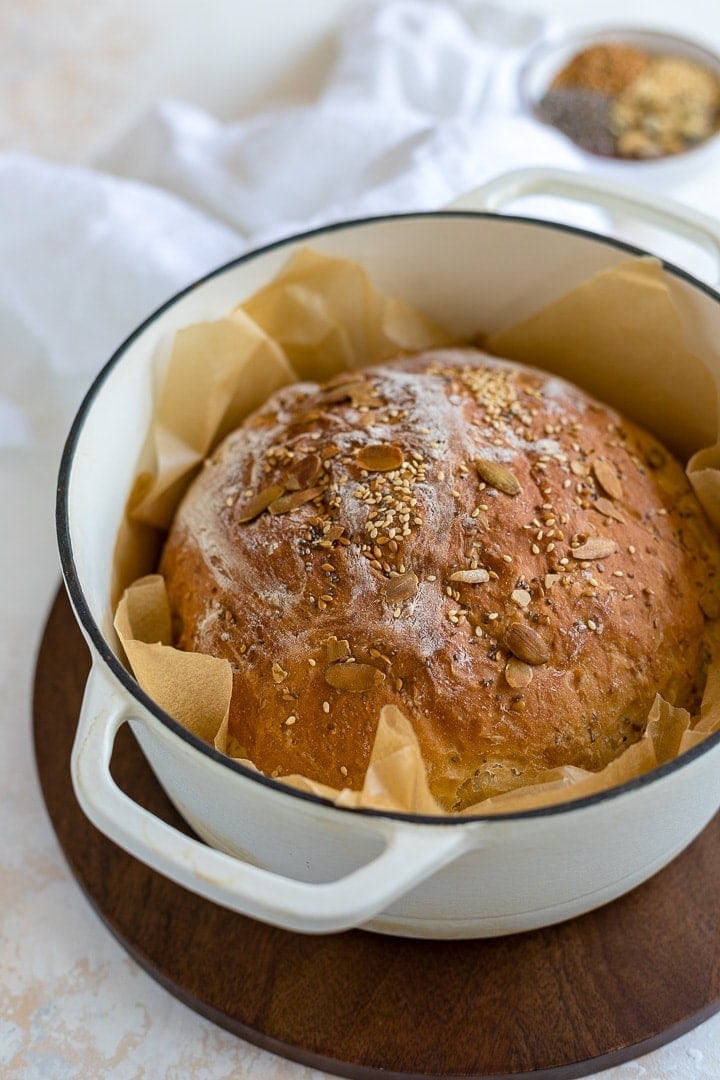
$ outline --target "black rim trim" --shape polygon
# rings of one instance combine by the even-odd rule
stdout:
[[[110,647],[91,613],[79,581],[70,535],[68,508],[69,482],[76,450],[89,411],[104,382],[133,343],[164,313],[196,288],[238,266],[278,248],[349,228],[392,221],[445,218],[460,218],[511,221],[568,233],[590,239],[635,256],[647,256],[651,253],[626,242],[575,226],[526,216],[462,210],[439,211],[390,214],[335,222],[309,231],[293,234],[247,252],[209,272],[172,296],[147,317],[119,346],[92,382],[77,412],[63,449],[58,478],[56,509],[56,527],[62,573],[76,614],[102,660],[133,698],[175,735],[217,763],[250,780],[290,797],[328,807],[339,813],[385,818],[419,824],[454,826],[476,821],[495,822],[548,816],[586,807],[621,796],[662,779],[720,744],[720,731],[712,734],[681,756],[619,786],[555,806],[491,815],[433,816],[372,809],[336,807],[330,800],[292,788],[280,781],[251,770],[204,742],[163,710],[142,690]],[[665,269],[720,303],[720,293],[679,267],[660,259]]]

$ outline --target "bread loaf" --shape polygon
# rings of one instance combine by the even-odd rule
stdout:
[[[335,787],[361,788],[382,705],[395,703],[414,725],[434,795],[447,810],[465,808],[488,796],[528,783],[549,767],[570,764],[597,771],[640,737],[657,691],[675,705],[697,707],[707,662],[703,641],[706,617],[717,617],[720,549],[680,465],[654,438],[563,380],[465,348],[438,350],[337,377],[323,385],[300,383],[281,390],[220,445],[180,504],[162,558],[178,647],[228,658],[234,673],[229,729],[242,753],[272,777],[299,773]]]

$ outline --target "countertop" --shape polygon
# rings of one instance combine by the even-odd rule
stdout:
[[[192,1080],[246,1077],[256,1080],[309,1080],[323,1075],[287,1062],[239,1040],[194,1014],[148,977],[124,952],[98,919],[72,879],[60,853],[42,803],[34,767],[31,736],[30,703],[35,648],[59,575],[54,539],[53,501],[61,420],[49,416],[47,446],[0,448],[0,571],[3,583],[0,652],[0,852],[0,1076],[56,1080],[125,1080],[164,1077]],[[332,32],[353,0],[264,0],[263,4],[229,0],[107,0],[94,6],[85,0],[6,0],[0,7],[0,150],[19,149],[67,163],[88,163],[156,100],[170,96],[194,101],[226,120],[272,104],[311,100],[333,55]],[[609,1080],[716,1080],[720,1075],[720,1015],[660,1051],[601,1074]],[[720,7],[712,0],[655,0],[651,22],[720,45]],[[598,22],[597,4],[588,0],[537,0],[524,5],[567,22]],[[604,0],[601,20],[647,23],[640,0]],[[13,380],[12,353],[3,343],[0,334],[0,391]]]

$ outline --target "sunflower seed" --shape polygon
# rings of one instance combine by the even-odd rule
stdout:
[[[455,571],[451,574],[448,580],[453,581],[470,584],[486,583],[489,579],[489,575],[488,570],[481,568]]]

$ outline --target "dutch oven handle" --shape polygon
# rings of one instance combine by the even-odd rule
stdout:
[[[362,925],[427,877],[477,843],[475,822],[464,826],[416,824],[378,816],[358,815],[353,824],[368,830],[386,843],[378,857],[338,880],[320,884],[302,882],[257,867],[215,849],[175,829],[130,799],[114,782],[109,768],[116,732],[129,719],[139,719],[133,707],[95,664],[88,680],[72,754],[72,774],[75,793],[84,812],[97,828],[133,856],[187,889],[219,905],[288,930],[323,934]]]
[[[496,212],[509,203],[523,197],[537,195],[549,195],[587,204],[614,213],[626,215],[644,223],[655,226],[698,245],[714,259],[714,270],[710,284],[716,285],[720,280],[720,223],[710,216],[672,199],[623,183],[567,170],[537,167],[512,170],[465,194],[444,208],[448,210],[467,210]]]

